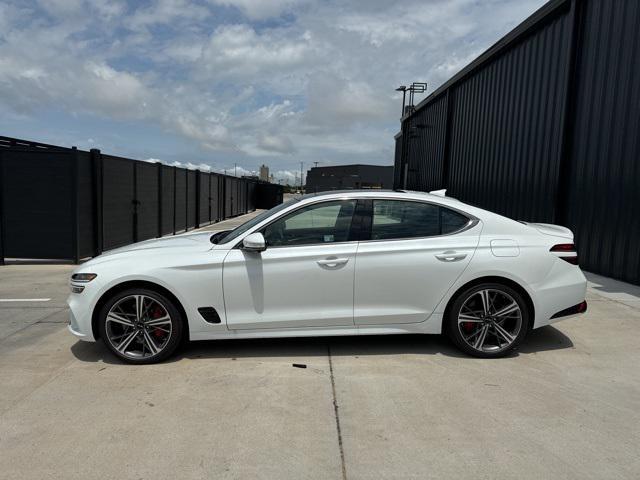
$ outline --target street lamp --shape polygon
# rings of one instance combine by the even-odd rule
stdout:
[[[411,117],[408,118],[406,123],[403,129],[402,119],[405,115],[405,110],[412,112],[414,109],[414,93],[424,93],[427,89],[427,83],[421,82],[414,82],[408,87],[402,85],[395,90],[403,92],[403,102],[401,120],[402,143],[400,164],[403,169],[401,173],[402,177],[403,188],[406,189],[408,181],[408,170],[409,150],[410,138],[417,137],[416,130],[426,128],[426,125],[413,126]],[[406,92],[409,91],[409,105],[405,107]]]
[[[402,106],[401,117],[404,116],[405,104],[407,87],[403,85],[399,86],[401,87],[396,88],[396,91],[402,91],[403,93],[403,101]]]

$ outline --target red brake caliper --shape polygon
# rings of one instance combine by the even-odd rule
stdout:
[[[468,333],[472,331],[474,327],[474,322],[462,322],[462,328]]]
[[[158,306],[156,306],[153,311],[151,315],[152,319],[155,319],[160,318],[164,315],[164,311]],[[166,332],[165,332],[161,329],[157,327],[153,329],[153,333],[158,339],[162,338]]]

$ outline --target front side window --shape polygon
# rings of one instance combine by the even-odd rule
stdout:
[[[299,209],[265,227],[263,233],[267,246],[291,246],[343,242],[349,240],[351,225],[356,204],[356,200],[344,200],[342,201],[331,201],[314,204]]]
[[[269,210],[265,211],[261,213],[222,236],[216,239],[213,243],[222,245],[230,242],[258,224],[280,211],[289,207],[300,200],[295,198],[278,205]]]
[[[393,200],[373,200],[373,215],[371,231],[371,240],[377,240],[428,237],[452,233],[461,229],[470,221],[467,217],[445,207],[422,202]]]

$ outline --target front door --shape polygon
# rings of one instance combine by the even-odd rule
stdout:
[[[369,325],[415,323],[427,320],[447,291],[468,265],[479,241],[480,226],[464,215],[448,208],[425,202],[393,200],[373,200],[372,219],[367,241],[360,242],[357,252],[354,303],[354,319],[356,325]]]
[[[262,229],[268,249],[260,253],[248,252],[238,248],[232,249],[224,260],[223,285],[227,325],[229,329],[246,329],[353,326],[353,285],[357,242],[352,240],[351,226],[356,204],[355,200],[335,200],[310,204],[283,216]]]

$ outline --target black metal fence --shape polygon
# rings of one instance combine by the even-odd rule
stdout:
[[[103,154],[98,150],[85,151],[0,136],[0,264],[6,259],[63,260],[76,262],[113,248],[148,239],[179,233],[262,208],[270,208],[282,202],[283,190],[281,186],[253,180],[135,160]]]
[[[580,254],[581,265],[589,271],[640,284],[640,66],[640,2],[633,0],[552,0],[404,116],[401,134],[396,137],[395,187],[426,191],[447,188],[450,195],[516,219],[563,224],[574,230]]]

